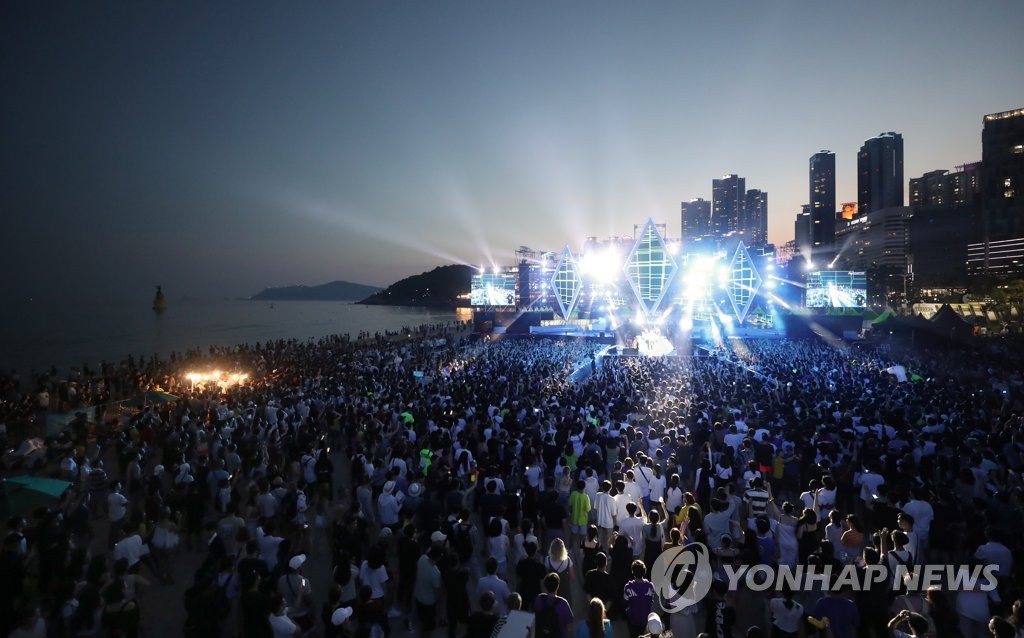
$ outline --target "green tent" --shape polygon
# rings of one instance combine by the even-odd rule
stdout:
[[[896,314],[890,309],[886,308],[884,312],[871,321],[874,324],[879,324],[884,322]]]
[[[171,403],[180,400],[178,396],[159,390],[147,391],[144,395],[131,399],[127,403],[133,406],[141,406],[147,404],[158,404]]]
[[[5,519],[12,516],[22,516],[40,507],[52,504],[70,487],[71,483],[61,480],[30,476],[25,475],[0,480],[0,518]]]

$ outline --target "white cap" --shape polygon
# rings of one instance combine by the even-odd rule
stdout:
[[[647,631],[652,634],[659,635],[663,633],[664,629],[662,622],[659,616],[656,612],[651,612],[648,617],[647,626]]]
[[[342,607],[337,609],[332,614],[331,619],[332,625],[339,626],[346,622],[354,614],[352,607]]]
[[[288,564],[291,569],[298,569],[303,565],[306,560],[306,554],[297,554],[291,558]]]
[[[440,531],[436,531],[431,534],[430,539],[431,543],[439,543],[443,542],[448,538],[445,534]]]
[[[383,494],[390,494],[395,490],[396,485],[394,481],[387,481],[383,486]]]

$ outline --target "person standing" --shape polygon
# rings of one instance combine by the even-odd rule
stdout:
[[[579,547],[586,533],[591,509],[591,502],[589,496],[585,493],[586,483],[582,480],[576,480],[575,487],[569,496],[570,521],[569,519],[570,535],[569,547],[575,549]]]
[[[605,480],[601,483],[594,503],[594,507],[596,516],[596,522],[599,532],[599,543],[601,547],[609,548],[611,546],[612,536],[615,526],[615,517],[617,506],[613,496],[610,493],[612,486],[610,481]]]
[[[641,560],[635,560],[631,566],[632,579],[626,583],[623,593],[625,616],[631,638],[638,638],[645,630],[648,617],[653,608],[654,598],[654,588],[652,583],[646,579],[647,567]]]
[[[442,555],[442,550],[437,547],[431,547],[427,553],[420,556],[416,566],[415,585],[413,595],[415,599],[417,614],[422,634],[428,637],[437,625],[437,609],[441,591],[441,573],[437,564]]]
[[[536,598],[532,609],[536,617],[535,624],[535,638],[565,638],[569,627],[574,619],[573,612],[567,600],[557,594],[560,584],[560,579],[557,573],[549,573],[543,581],[544,592]]]
[[[129,502],[127,498],[123,495],[120,482],[115,482],[111,491],[107,498],[107,508],[109,524],[109,532],[108,547],[112,549],[120,538],[123,524],[127,521],[127,514]]]

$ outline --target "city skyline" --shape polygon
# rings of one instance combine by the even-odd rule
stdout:
[[[1024,106],[1021,31],[1024,19],[1014,2],[977,5],[867,2],[841,8],[800,2],[784,6],[695,7],[667,2],[631,7],[612,3],[361,3],[304,5],[304,12],[268,3],[234,7],[194,3],[178,7],[9,3],[3,9],[5,141],[0,157],[5,234],[15,239],[1,257],[12,293],[28,296],[61,293],[69,278],[81,294],[163,285],[174,294],[251,294],[264,286],[346,279],[380,286],[446,262],[509,264],[520,244],[554,250],[581,245],[585,236],[627,235],[649,217],[678,237],[680,202],[712,197],[711,180],[737,174],[770,196],[768,240],[780,244],[793,238],[794,221],[808,198],[807,158],[824,147],[835,153],[835,202],[857,201],[857,153],[863,142],[886,131],[900,132],[905,142],[904,179],[980,160],[983,116]],[[919,19],[926,5],[932,21]]]

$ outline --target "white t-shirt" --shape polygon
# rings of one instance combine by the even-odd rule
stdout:
[[[284,638],[294,636],[298,634],[298,625],[285,615],[279,616],[272,614],[269,617],[269,621],[273,634],[274,638]]]
[[[383,598],[385,594],[385,584],[389,580],[386,569],[382,566],[375,569],[369,568],[367,561],[363,561],[359,571],[359,579],[363,586],[367,586],[371,588],[371,599],[376,599]]]
[[[129,567],[139,562],[141,556],[148,554],[148,549],[143,542],[142,538],[138,534],[134,534],[123,539],[115,544],[113,552],[114,560],[127,559]]]
[[[791,633],[797,633],[803,616],[803,609],[802,605],[792,600],[792,607],[787,608],[785,599],[781,598],[772,598],[769,604],[773,620],[773,624],[783,631]]]
[[[110,522],[119,522],[125,518],[127,511],[127,507],[128,501],[126,497],[117,492],[112,492],[107,496],[108,504],[108,513]]]

